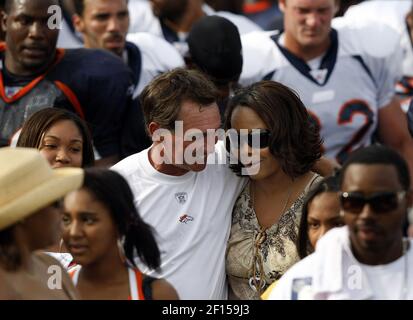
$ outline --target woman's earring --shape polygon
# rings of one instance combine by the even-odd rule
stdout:
[[[120,258],[123,264],[124,263],[126,262],[126,257],[123,245],[124,243],[124,237],[121,239],[118,238],[117,243],[117,244]]]
[[[59,245],[59,253],[62,253],[62,251],[64,243],[63,239],[61,239]]]

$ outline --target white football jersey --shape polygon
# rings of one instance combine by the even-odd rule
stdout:
[[[346,158],[348,153],[360,147],[370,144],[377,125],[378,111],[389,103],[394,95],[395,84],[400,73],[398,64],[394,63],[401,54],[398,48],[398,34],[385,25],[372,25],[358,29],[337,23],[337,28],[331,31],[331,46],[324,56],[319,58],[318,67],[312,69],[306,62],[295,56],[280,45],[280,35],[268,32],[254,33],[242,36],[244,63],[240,81],[243,86],[262,80],[272,80],[280,82],[295,90],[298,94],[314,120],[319,125],[324,143],[324,150],[327,157],[337,159],[341,164]],[[387,44],[383,49],[382,42]]]
[[[184,67],[185,63],[182,57],[176,49],[168,42],[161,38],[148,33],[142,33],[128,34],[127,40],[135,44],[140,50],[142,57],[142,65],[139,83],[135,90],[135,97],[140,94],[146,85],[156,77],[161,74],[170,70],[180,67]]]
[[[406,17],[411,9],[413,4],[411,0],[377,0],[375,1],[367,1],[350,7],[344,17],[348,22],[350,24],[357,25],[361,25],[376,21],[380,23],[384,23],[393,28],[400,34],[400,46],[403,52],[402,77],[397,86],[397,92],[402,100],[402,108],[406,111],[413,96],[413,49],[412,42],[410,38],[410,31],[406,21]],[[382,45],[386,45],[384,41]]]

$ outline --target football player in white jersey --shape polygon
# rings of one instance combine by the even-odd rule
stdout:
[[[130,22],[128,6],[128,0],[96,0],[92,1],[86,0],[78,0],[74,3],[76,12],[73,16],[74,25],[77,31],[83,36],[84,42],[84,47],[92,49],[102,49],[110,51],[120,57],[128,65],[132,72],[135,86],[134,97],[137,97],[146,85],[154,78],[162,73],[175,68],[184,66],[184,62],[181,56],[173,46],[163,39],[147,33],[136,33],[127,35]]]
[[[403,76],[397,84],[397,93],[401,100],[402,107],[406,111],[413,96],[413,47],[412,43],[413,17],[413,9],[411,0],[378,0],[374,1],[367,1],[355,6],[351,6],[344,16],[348,23],[354,25],[364,25],[376,21],[386,24],[395,29],[400,35],[400,46],[403,51],[403,56],[402,67]]]
[[[271,36],[265,33],[252,33],[243,37],[244,63],[240,84],[248,84],[264,79],[271,79],[282,83],[296,90],[321,130],[326,156],[343,162],[351,151],[370,144],[374,133],[377,130],[381,142],[392,147],[400,152],[408,162],[413,174],[413,141],[408,131],[406,119],[395,96],[394,87],[400,71],[397,64],[399,51],[397,34],[388,27],[371,25],[359,30],[346,26],[341,26],[337,30],[332,28],[331,21],[337,9],[337,0],[280,0],[279,5],[284,14],[284,33]],[[383,49],[382,42],[387,44]]]

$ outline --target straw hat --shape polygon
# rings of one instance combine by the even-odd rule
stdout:
[[[11,148],[8,147],[0,149],[0,231],[10,226],[59,199],[69,192],[75,190],[81,186],[83,182],[83,170],[76,168],[68,168],[52,169],[49,165],[46,159],[42,157],[36,149],[20,148]]]

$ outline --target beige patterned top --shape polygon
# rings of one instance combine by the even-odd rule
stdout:
[[[256,300],[260,297],[259,293],[250,286],[250,280],[252,280],[254,255],[256,239],[262,237],[263,233],[260,226],[251,202],[250,193],[250,182],[244,188],[237,200],[234,207],[232,221],[232,225],[227,248],[226,261],[226,269],[230,286],[230,299]],[[261,283],[262,286],[261,293],[272,283],[277,280],[294,264],[299,260],[298,252],[296,245],[303,201],[306,195],[314,183],[322,179],[319,175],[315,174],[302,193],[292,205],[281,215],[280,220],[265,231],[262,243],[258,252],[261,258],[264,276],[263,277],[258,273],[255,275],[262,278]]]

